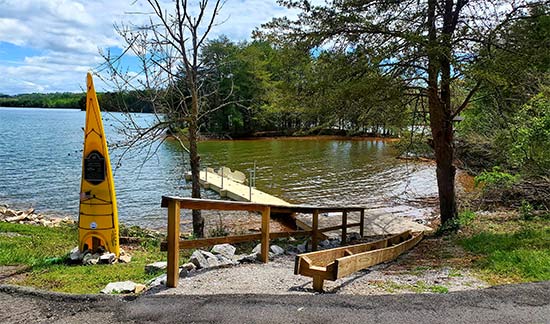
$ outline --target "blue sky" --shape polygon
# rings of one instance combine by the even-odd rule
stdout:
[[[149,12],[145,1],[123,0],[0,0],[0,93],[13,95],[13,94],[37,92],[78,92],[83,90],[87,71],[96,69],[103,62],[98,49],[111,49],[115,51],[123,47],[123,43],[114,31],[113,24],[144,19],[144,15],[131,15],[130,12]],[[251,33],[254,28],[276,16],[284,16],[295,17],[295,13],[277,5],[275,0],[227,0],[218,21],[223,22],[212,31],[210,39],[223,34],[236,41],[249,39]],[[169,7],[172,0],[162,0]],[[101,85],[96,83],[98,90],[105,90]]]

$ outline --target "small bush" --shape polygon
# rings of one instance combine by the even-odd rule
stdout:
[[[508,173],[501,171],[501,167],[496,166],[490,171],[482,171],[479,175],[475,177],[474,182],[477,188],[480,184],[484,184],[484,188],[490,189],[495,188],[508,188],[518,181],[519,176]]]
[[[533,207],[528,201],[524,200],[522,200],[520,211],[521,218],[525,220],[531,220],[534,218]]]

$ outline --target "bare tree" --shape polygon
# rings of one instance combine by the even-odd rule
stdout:
[[[175,0],[170,10],[164,8],[159,0],[146,0],[150,12],[133,13],[139,19],[145,16],[147,20],[142,24],[128,23],[115,25],[115,29],[127,45],[122,54],[114,56],[109,52],[102,52],[105,62],[100,68],[100,77],[115,87],[119,95],[127,94],[138,95],[142,105],[146,103],[156,116],[156,122],[152,125],[142,126],[130,116],[126,119],[124,131],[130,140],[126,143],[130,146],[148,147],[146,151],[148,156],[155,151],[155,147],[149,144],[156,143],[157,147],[165,138],[167,132],[188,152],[192,179],[192,198],[201,197],[199,181],[200,159],[197,147],[201,120],[205,115],[224,106],[209,107],[205,100],[210,94],[205,92],[201,76],[203,65],[201,61],[200,52],[209,34],[216,25],[216,20],[224,4],[222,0],[201,0],[192,5],[186,0]],[[193,210],[193,233],[198,237],[204,237],[204,220],[199,210]],[[137,58],[140,66],[138,72],[125,66],[124,55]],[[120,100],[117,104],[121,110],[128,112],[134,110],[124,100]]]

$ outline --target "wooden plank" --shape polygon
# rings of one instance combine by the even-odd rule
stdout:
[[[360,224],[359,222],[360,230],[360,236],[363,237],[364,237],[364,229],[365,213],[364,209],[360,211]]]
[[[336,230],[340,230],[342,229],[342,225],[337,225],[335,226],[327,227],[319,229],[320,232],[324,232]],[[360,223],[349,223],[347,226],[347,228],[353,227],[357,227],[360,226]]]
[[[168,233],[167,237],[168,243],[167,272],[167,277],[166,286],[172,288],[177,287],[179,275],[179,252],[180,218],[180,202],[175,200],[169,202],[168,211]]]
[[[296,256],[295,263],[295,274],[313,277],[313,288],[317,291],[323,291],[323,280],[335,280],[367,267],[394,259],[402,253],[415,245],[422,239],[423,233],[412,235],[410,230],[383,240],[374,242],[315,252],[301,254]],[[391,242],[396,242],[399,240],[403,241],[393,246],[385,247]],[[363,250],[367,250],[367,252],[356,253]]]
[[[260,241],[262,237],[261,233],[256,233],[252,234],[248,234],[235,236],[230,236],[209,238],[205,238],[190,240],[179,240],[179,249],[188,249],[212,246],[218,244],[222,244],[226,243],[230,244],[244,242],[256,241]],[[270,239],[273,239],[287,237],[292,237],[311,236],[311,231],[297,230],[299,231],[277,232],[270,232]],[[167,251],[168,244],[164,240],[161,244],[161,251]]]
[[[270,209],[271,208],[267,207],[262,211],[262,220],[261,233],[262,236],[261,241],[261,254],[262,262],[267,263],[268,263],[269,258],[270,230]]]
[[[228,197],[234,200],[241,201],[248,201],[256,203],[278,205],[289,205],[291,204],[279,198],[244,184],[229,177],[227,172],[223,177],[215,172],[202,170],[204,171],[200,171],[199,181],[202,186],[217,192],[224,197]]]
[[[294,212],[299,213],[303,213],[308,214],[313,213],[314,210],[318,210],[321,213],[333,213],[345,211],[350,212],[359,212],[365,208],[361,207],[326,207],[318,206],[296,205],[284,206],[272,205],[272,212],[281,213],[292,213]]]
[[[318,222],[319,212],[318,210],[314,210],[313,212],[312,221],[312,240],[311,238],[312,246],[312,251],[316,251],[318,247],[318,233],[319,235],[318,226]]]
[[[347,239],[347,213],[348,212],[344,211],[342,212],[342,216],[341,235],[341,243],[342,245],[346,243]]]
[[[370,251],[343,257],[335,260],[336,278],[341,278],[360,270],[367,268],[374,265],[392,260],[396,258],[401,254],[414,246],[422,239],[423,235],[422,233],[419,234],[410,238],[410,239],[392,246],[377,250]]]
[[[264,204],[253,203],[247,202],[241,202],[218,200],[201,199],[193,198],[187,198],[168,196],[163,196],[161,206],[164,207],[168,207],[168,203],[173,200],[176,200],[180,202],[181,208],[191,209],[214,210],[235,210],[256,211],[261,212],[267,206]]]
[[[310,226],[306,223],[297,219],[295,219],[295,220],[297,227],[302,229],[306,231],[312,231],[312,227]],[[325,240],[328,239],[328,236],[321,232],[321,230],[320,229],[317,233],[317,237],[321,240]]]

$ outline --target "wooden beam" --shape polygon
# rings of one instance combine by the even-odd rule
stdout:
[[[298,228],[304,229],[303,230],[312,232],[312,227],[308,225],[308,224],[297,219],[295,219]],[[323,240],[328,239],[328,236],[321,232],[323,231],[319,230],[317,235],[320,240]],[[340,227],[336,228],[339,229]]]
[[[168,242],[167,273],[167,277],[166,286],[172,288],[177,287],[179,275],[179,247],[180,225],[180,202],[176,200],[169,201],[168,210],[168,233],[167,238]]]
[[[312,240],[311,238],[312,246],[312,251],[316,251],[318,247],[318,233],[319,235],[318,226],[319,211],[315,210],[313,211],[312,222]]]
[[[364,227],[365,213],[364,209],[360,211],[360,224],[359,222],[360,230],[360,236],[363,237],[364,237]]]
[[[411,236],[406,240],[384,248],[343,257],[335,260],[336,278],[341,278],[360,270],[365,269],[373,265],[374,265],[392,260],[396,258],[404,252],[410,249],[418,243],[422,239],[423,235],[421,234],[415,236]]]
[[[175,200],[180,202],[181,208],[190,209],[213,210],[237,210],[254,211],[261,212],[267,205],[255,203],[246,202],[242,202],[219,200],[200,199],[192,198],[187,198],[164,196],[162,198],[161,207],[168,207],[168,203]]]
[[[270,207],[266,207],[262,212],[262,224],[261,229],[262,233],[261,244],[261,258],[263,263],[268,263],[269,259],[270,229]]]
[[[342,216],[341,235],[341,243],[342,245],[346,243],[347,237],[347,213],[348,212],[344,211],[342,212]]]
[[[313,277],[313,288],[317,291],[322,291],[323,280],[336,280],[357,271],[373,265],[391,260],[418,243],[422,238],[422,233],[413,236],[410,230],[402,233],[383,240],[315,252],[305,253],[297,255],[295,261],[295,274]],[[394,245],[387,247],[392,242],[399,242]]]
[[[324,232],[336,230],[340,230],[342,229],[342,225],[337,225],[335,226],[327,227],[319,229],[319,232]],[[349,223],[347,226],[347,228],[353,227],[357,227],[360,226],[360,223]]]
[[[222,244],[226,243],[230,244],[244,242],[257,241],[261,241],[262,235],[261,233],[257,233],[253,234],[247,234],[235,236],[216,237],[210,238],[205,238],[189,240],[179,240],[179,249],[192,249],[196,248],[212,246],[218,244]],[[270,232],[270,240],[273,239],[288,237],[294,237],[311,236],[311,230],[307,231],[298,230],[300,231],[276,232]],[[168,244],[164,240],[161,244],[161,251],[167,251]]]

